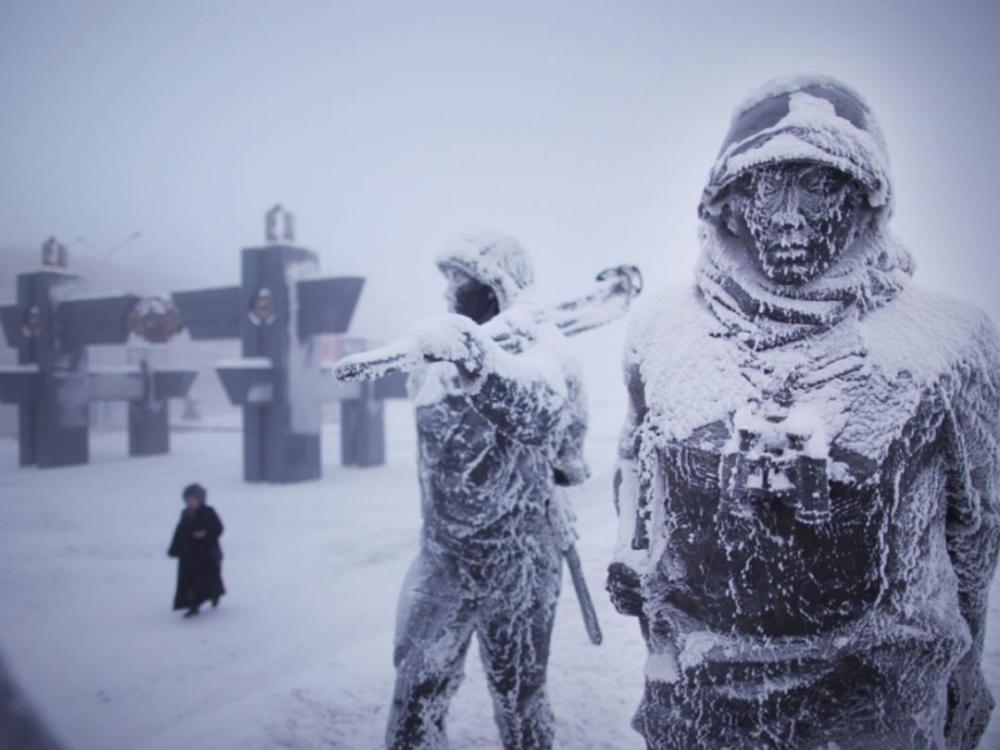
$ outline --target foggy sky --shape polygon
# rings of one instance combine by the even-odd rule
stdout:
[[[917,281],[976,302],[1000,318],[994,223],[1000,190],[999,4],[895,2],[546,2],[542,3],[186,2],[3,2],[0,6],[0,249],[35,245],[55,233],[80,254],[110,247],[136,229],[144,236],[120,253],[123,262],[168,266],[195,283],[236,283],[239,248],[262,240],[262,212],[279,200],[296,212],[300,242],[320,252],[324,272],[368,274],[358,325],[364,333],[389,335],[442,306],[441,282],[429,261],[447,238],[468,228],[491,227],[517,235],[535,256],[542,297],[571,293],[602,267],[625,260],[641,264],[652,287],[691,282],[697,250],[695,206],[735,105],[749,91],[773,76],[817,71],[841,78],[866,96],[884,127],[893,160],[897,205],[893,226],[917,258]]]

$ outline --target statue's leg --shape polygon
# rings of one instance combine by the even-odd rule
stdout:
[[[535,559],[524,571],[525,589],[492,598],[478,612],[477,625],[481,656],[494,703],[495,717],[505,750],[547,750],[553,745],[554,719],[546,692],[546,675],[553,621],[560,588],[561,560],[558,550],[554,548],[541,559]]]
[[[386,736],[386,746],[391,750],[441,750],[447,747],[445,720],[448,706],[463,677],[463,664],[472,633],[473,602],[462,597],[454,576],[443,562],[422,551],[411,566],[401,590],[397,612],[394,661],[397,670],[395,687]]]

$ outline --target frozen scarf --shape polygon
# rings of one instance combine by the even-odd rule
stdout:
[[[814,336],[835,326],[849,316],[859,317],[891,300],[904,286],[912,273],[912,260],[906,248],[878,228],[862,236],[820,277],[800,286],[781,285],[766,279],[752,264],[742,243],[724,229],[707,220],[700,229],[702,254],[697,271],[697,282],[705,300],[715,315],[731,335],[753,350],[765,350]]]

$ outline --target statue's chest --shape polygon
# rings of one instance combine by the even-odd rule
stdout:
[[[698,457],[696,475],[747,496],[822,493],[822,479],[860,486],[869,481],[926,398],[928,389],[904,371],[895,371],[866,349],[857,334],[832,332],[825,336],[790,347],[759,352],[747,351],[731,340],[706,337],[703,346],[685,353],[687,365],[667,380],[648,368],[638,371],[644,412],[640,427],[644,444],[680,447]],[[716,467],[710,472],[699,464],[706,461]]]
[[[750,355],[738,352],[710,356],[714,367],[703,376],[696,396],[690,388],[655,388],[640,426],[642,518],[633,547],[649,546],[662,533],[666,552],[660,562],[670,586],[663,597],[674,606],[717,627],[761,634],[807,633],[832,628],[857,618],[875,602],[886,582],[880,566],[892,507],[885,497],[900,490],[892,483],[899,463],[914,462],[902,439],[924,404],[926,392],[904,373],[887,374],[877,359],[862,351],[827,352],[825,358],[808,351],[796,350]],[[687,412],[699,415],[698,423],[679,435],[670,416]]]
[[[495,427],[482,415],[477,412],[466,398],[452,395],[434,403],[419,406],[416,411],[416,421],[421,455],[424,461],[443,470],[466,471],[469,466],[482,459],[488,451],[496,446],[498,437]]]

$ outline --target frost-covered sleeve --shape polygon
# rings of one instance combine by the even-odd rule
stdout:
[[[620,613],[630,615],[640,615],[642,610],[641,581],[633,559],[636,547],[646,538],[644,529],[640,527],[639,467],[638,462],[641,438],[640,427],[645,411],[644,390],[638,364],[626,358],[625,379],[628,395],[628,408],[618,447],[618,456],[613,485],[615,509],[618,515],[617,541],[612,562],[608,571],[607,588],[613,604]]]
[[[410,335],[427,362],[447,361],[455,365],[468,396],[476,410],[493,422],[498,430],[517,442],[533,445],[541,445],[550,439],[558,427],[567,397],[566,377],[563,363],[542,341],[518,354],[510,353],[501,348],[483,329],[467,317],[455,313],[432,317],[414,328]]]
[[[567,367],[566,385],[567,389],[566,403],[563,412],[563,425],[555,460],[553,465],[556,483],[561,486],[573,486],[583,483],[589,476],[589,470],[584,457],[584,444],[588,423],[588,416],[586,395],[581,376],[577,368]]]
[[[1000,548],[1000,385],[1000,338],[992,324],[983,317],[975,334],[973,351],[968,361],[961,364],[955,382],[944,393],[946,446],[949,461],[948,482],[947,548],[958,582],[959,607],[974,640],[970,651],[957,667],[949,686],[950,697],[949,736],[949,747],[971,747],[984,729],[992,702],[979,666],[983,648],[989,591]]]
[[[483,372],[479,375],[480,385],[469,395],[476,410],[491,420],[500,431],[518,442],[531,445],[540,445],[546,442],[558,427],[567,398],[567,387],[562,366],[556,357],[543,351],[537,346],[519,355],[508,354],[491,342],[487,342],[488,354]]]

